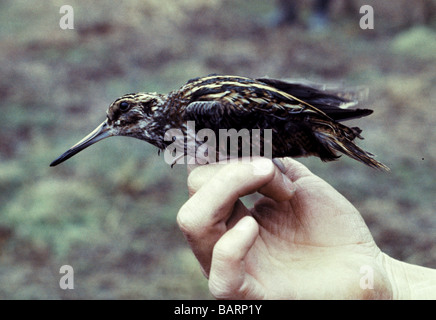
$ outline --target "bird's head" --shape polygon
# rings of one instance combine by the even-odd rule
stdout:
[[[156,93],[137,93],[133,94],[127,94],[114,101],[109,107],[107,111],[107,119],[100,124],[97,128],[84,138],[69,149],[49,165],[55,166],[63,162],[89,146],[103,139],[113,136],[128,136],[140,139],[151,143],[155,143],[153,133],[156,125],[155,116],[164,102],[164,96]]]

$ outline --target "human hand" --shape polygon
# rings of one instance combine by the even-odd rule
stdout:
[[[249,163],[235,163],[224,165],[211,165],[198,167],[189,174],[188,186],[191,197],[179,211],[178,222],[209,281],[210,292],[217,298],[224,299],[337,299],[392,298],[392,285],[385,267],[388,258],[376,245],[366,225],[356,208],[332,187],[297,161],[285,157],[282,162],[286,170],[284,175],[269,159],[257,159]],[[255,192],[265,195],[251,209],[246,208],[239,198]],[[258,175],[259,168],[266,174]]]

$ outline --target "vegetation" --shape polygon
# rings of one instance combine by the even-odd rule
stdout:
[[[317,159],[301,159],[311,170],[325,179],[352,201],[361,212],[380,247],[393,257],[413,263],[436,268],[436,169],[436,119],[434,110],[436,101],[436,33],[434,19],[425,25],[403,25],[395,17],[395,29],[390,22],[389,10],[385,10],[374,30],[360,30],[358,22],[359,14],[336,8],[329,29],[322,32],[313,32],[300,25],[271,28],[267,25],[268,16],[275,9],[270,1],[233,1],[167,0],[110,2],[101,0],[85,3],[77,0],[68,2],[74,9],[74,30],[62,30],[59,25],[61,3],[53,0],[34,3],[8,0],[0,4],[0,284],[0,299],[202,299],[211,297],[198,265],[176,224],[176,212],[187,198],[186,169],[180,165],[171,169],[151,145],[129,138],[109,138],[55,168],[49,168],[49,163],[103,121],[108,104],[124,93],[140,91],[166,92],[178,88],[191,78],[212,73],[233,74],[256,77],[294,78],[351,86],[369,86],[370,94],[365,106],[376,110],[371,117],[355,121],[364,131],[360,145],[376,154],[378,159],[392,168],[390,174],[377,171],[344,157],[333,163],[322,163]],[[74,267],[75,290],[59,289],[59,268],[66,263]],[[309,8],[304,6],[302,17],[309,15]]]

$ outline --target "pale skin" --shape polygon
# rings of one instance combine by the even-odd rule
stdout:
[[[203,270],[209,281],[210,292],[218,299],[436,299],[436,270],[412,265],[393,259],[382,252],[376,244],[358,210],[346,199],[325,181],[313,174],[299,162],[286,158],[281,160],[284,174],[269,159],[256,159],[251,162],[201,166],[189,173],[188,184],[190,198],[180,209],[177,220]],[[255,192],[261,193],[264,197],[257,201],[254,208],[248,209],[239,198]]]

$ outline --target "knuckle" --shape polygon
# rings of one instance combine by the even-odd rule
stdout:
[[[198,216],[198,210],[192,206],[192,202],[188,201],[181,207],[177,215],[177,223],[181,231],[188,237],[202,238],[212,234],[213,228],[209,225],[205,223],[204,219]]]
[[[194,193],[201,187],[202,183],[202,179],[201,169],[199,168],[194,169],[189,175],[187,179],[187,185],[190,193]]]
[[[179,210],[177,216],[177,223],[182,232],[187,233],[191,232],[194,228],[193,209],[191,206],[190,202],[188,200]]]
[[[188,176],[187,180],[187,184],[189,191],[191,195],[197,192],[203,185],[209,181],[210,181],[211,177],[215,175],[217,170],[216,166],[212,165],[202,165],[204,166],[199,166],[192,170]]]

